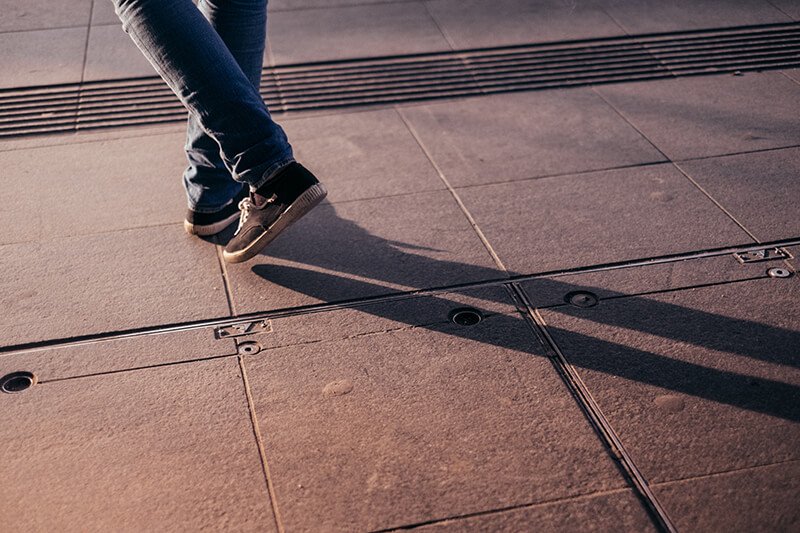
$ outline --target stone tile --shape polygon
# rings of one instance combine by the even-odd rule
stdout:
[[[227,316],[228,307],[215,249],[212,245],[188,236],[179,224],[61,239],[1,246],[0,269],[5,274],[0,280],[3,337],[2,346],[98,333]]]
[[[247,357],[246,366],[283,521],[286,530],[363,531],[394,527],[521,504],[534,503],[624,487],[625,483],[523,320],[519,315],[496,315],[474,326],[417,327],[393,332],[270,350],[266,356]]]
[[[180,178],[186,165],[183,149],[183,134],[163,134],[140,138],[131,138],[0,152],[0,166],[5,169],[5,185],[0,191],[0,224],[6,230],[0,238],[2,244],[112,231],[129,228],[182,222],[186,208],[186,200]]]
[[[788,260],[790,264],[794,267],[795,271],[800,271],[800,246],[791,246],[786,248],[787,252],[788,251],[792,258]]]
[[[186,127],[185,123],[146,125],[130,128],[123,128],[105,129],[93,131],[83,131],[72,133],[63,133],[25,137],[0,139],[0,152],[42,147],[69,145],[99,141],[107,141],[125,138],[145,138],[151,135],[159,135],[165,133],[185,133]]]
[[[352,58],[449,50],[448,44],[421,3],[393,3],[274,12],[268,19],[271,51],[276,64],[284,64]]]
[[[546,307],[564,305],[570,292],[587,291],[594,293],[600,300],[650,292],[680,289],[714,283],[726,282],[765,277],[767,268],[782,267],[783,260],[779,260],[742,264],[731,253],[726,255],[645,265],[608,270],[570,274],[539,278],[523,282],[522,285],[534,307]]]
[[[80,82],[86,39],[87,28],[83,27],[4,33],[0,33],[0,48],[3,52],[0,56],[0,69],[3,73],[0,89],[18,87],[47,85],[62,83]]]
[[[797,496],[800,492],[800,463],[794,462],[765,466],[703,478],[679,481],[666,484],[656,485],[653,489],[660,501],[667,506],[679,530],[712,531],[796,531],[800,526],[800,508],[797,504]]]
[[[670,164],[666,164],[466,188],[457,191],[499,257],[510,271],[520,274],[529,274],[707,249],[751,242],[750,237]]]
[[[26,0],[22,2],[15,0],[0,0],[0,32],[46,29],[51,28],[61,28],[73,26],[83,26],[88,25],[92,0],[67,0],[54,3],[44,0]]]
[[[467,518],[447,520],[415,529],[420,532],[511,533],[534,530],[541,532],[576,531],[632,531],[643,532],[656,530],[639,501],[631,492],[626,490],[614,493],[539,505]]]
[[[800,283],[795,277],[786,279],[762,279],[652,295],[608,300],[588,310],[567,306],[541,311],[552,335],[569,362],[573,364],[645,477],[653,483],[703,476],[800,458],[800,450],[795,444],[800,436],[800,356],[796,349],[800,342]],[[695,504],[719,511],[710,499],[699,498]]]
[[[122,29],[121,25],[110,25],[92,26],[89,38],[84,78],[85,81],[92,81],[136,77],[157,76],[156,72],[130,38]]]
[[[663,156],[604,102],[588,89],[567,90],[508,94],[466,99],[452,102],[402,108],[401,112],[417,133],[439,167],[454,186],[501,182],[549,175],[602,169],[664,160]]]
[[[281,121],[294,147],[296,157],[315,172],[325,183],[329,191],[328,200],[332,202],[345,201],[444,189],[444,185],[431,164],[395,110],[382,110],[293,119]]]
[[[800,237],[800,219],[797,215],[800,196],[800,183],[797,178],[800,173],[800,148],[787,149],[685,162],[679,165],[743,225],[761,241],[768,241]]]
[[[273,242],[261,255],[246,263],[226,266],[236,313],[243,313],[284,308],[323,302],[334,302],[407,290],[436,287],[502,277],[468,221],[448,192],[443,191],[320,206]]]
[[[146,369],[140,371],[41,384],[17,395],[3,395],[0,432],[4,445],[0,451],[0,495],[5,513],[15,519],[4,524],[5,531],[85,530],[100,531],[170,531],[195,530],[276,531],[247,403],[236,359],[228,359]]]
[[[206,328],[115,339],[41,349],[42,348],[0,356],[0,375],[21,371],[33,372],[39,381],[46,381],[160,365],[190,360],[236,354],[236,344],[230,339],[215,340],[213,328]]]
[[[622,26],[628,33],[635,34],[659,32],[685,31],[709,28],[753,25],[786,22],[791,22],[790,18],[764,0],[704,0],[700,2],[691,0],[673,0],[666,2],[655,0],[597,0],[598,4]]]
[[[800,130],[796,126],[800,117],[800,87],[777,72],[769,72],[734,76],[707,76],[631,84],[607,85],[596,89],[662,151],[672,159],[684,159],[796,145],[800,144]]]
[[[434,0],[427,3],[429,10],[455,48],[476,48],[528,43],[582,39],[621,35],[625,32],[602,10],[588,2],[566,2],[559,0],[497,0],[490,2],[479,0]]]

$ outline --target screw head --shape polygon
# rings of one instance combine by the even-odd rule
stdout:
[[[792,276],[792,272],[785,268],[775,267],[767,270],[768,277],[777,278],[787,278]]]
[[[10,393],[10,394],[23,392],[35,384],[36,384],[37,380],[36,376],[30,372],[16,372],[5,375],[0,379],[0,390],[5,393]]]
[[[253,341],[247,341],[240,343],[237,347],[237,351],[239,355],[253,355],[259,353],[261,349],[261,347],[257,342]]]
[[[449,319],[454,323],[461,326],[474,326],[483,320],[483,315],[479,310],[472,308],[468,308],[463,308],[453,309],[449,314]]]
[[[574,291],[566,294],[564,299],[568,304],[581,308],[588,308],[596,306],[599,301],[598,297],[594,293],[587,291]]]

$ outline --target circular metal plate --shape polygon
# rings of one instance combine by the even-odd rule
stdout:
[[[459,308],[452,310],[449,314],[449,319],[455,324],[463,326],[474,326],[483,320],[483,315],[479,310],[472,308]]]
[[[17,393],[25,391],[37,382],[37,378],[33,373],[27,372],[16,372],[5,375],[0,379],[0,391],[7,393]]]
[[[775,278],[787,278],[792,275],[791,271],[785,268],[776,267],[768,269],[767,273],[770,277]]]
[[[574,291],[566,294],[564,300],[571,305],[581,308],[588,308],[596,306],[599,301],[598,297],[594,293],[587,291]]]
[[[252,341],[245,341],[238,344],[237,348],[238,354],[243,355],[253,355],[259,353],[262,347],[256,342]]]

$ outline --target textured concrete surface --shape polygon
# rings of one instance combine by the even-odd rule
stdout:
[[[219,252],[235,228],[205,241],[182,231],[183,123],[0,139],[0,327],[0,505],[4,531],[360,531],[399,528],[446,531],[649,531],[657,528],[651,502],[624,472],[637,471],[679,531],[797,531],[800,309],[797,277],[800,231],[796,219],[800,74],[789,69],[472,97],[278,114],[299,157],[331,190],[327,200],[247,264],[224,265]],[[776,22],[798,15],[792,1],[631,2],[623,1],[274,0],[269,4],[272,62],[321,61],[502,45]],[[121,31],[109,0],[72,0],[55,6],[0,1],[0,121],[14,121],[14,86],[43,85],[37,96],[72,90],[57,84],[150,74],[150,69]],[[794,258],[741,264],[726,252],[777,238]],[[597,306],[581,309],[564,301],[574,291],[595,292]],[[452,316],[467,309],[478,312],[479,324],[459,326]],[[6,377],[27,370],[39,381],[16,393],[27,382]],[[772,267],[783,267],[786,278],[766,277]]]
[[[51,383],[36,387],[23,395],[4,395],[0,431],[4,445],[0,451],[0,499],[7,517],[2,528],[8,532],[46,531],[56,527],[67,530],[162,531],[206,530],[212,523],[217,531],[275,531],[275,524],[239,369],[235,358]]]
[[[667,2],[656,0],[598,0],[598,4],[629,33],[633,34],[692,30],[713,27],[727,27],[788,22],[792,19],[766,0],[706,0],[699,2],[692,0],[671,0]]]
[[[466,188],[458,191],[465,204],[507,268],[516,273],[532,273],[577,267],[582,265],[611,263],[637,258],[671,254],[732,244],[747,244],[751,238],[670,164],[659,165]]]
[[[449,325],[410,329],[271,350],[245,359],[265,447],[270,456],[270,471],[276,478],[276,497],[286,530],[361,531],[392,527],[515,505],[542,502],[622,487],[625,483],[584,418],[569,397],[555,371],[518,315],[497,315],[471,327]]]
[[[589,310],[568,306],[541,311],[551,333],[569,361],[578,368],[582,378],[648,480],[653,483],[693,478],[798,459],[795,443],[800,434],[800,375],[796,348],[800,339],[798,324],[798,278],[785,279],[766,279],[605,301]],[[749,489],[731,497],[730,507],[751,502]],[[703,499],[699,491],[693,505],[717,510],[710,500]],[[787,487],[786,499],[795,494]]]
[[[766,242],[800,236],[800,219],[797,215],[800,198],[800,182],[797,178],[800,173],[800,148],[791,148],[680,163],[681,168],[737,220],[760,240]]]
[[[618,167],[665,160],[663,156],[600,98],[587,89],[517,93],[402,108],[401,112],[418,135],[436,163],[454,187],[509,181],[550,175]]]
[[[0,343],[8,345],[170,323],[178,323],[205,318],[226,316],[229,312],[215,250],[207,244],[187,236],[179,224],[84,236],[0,246],[0,268],[5,274],[0,280],[3,308],[2,325],[4,333]]]
[[[796,126],[800,117],[800,86],[778,73],[770,72],[757,75],[750,73],[739,76],[728,75],[684,78],[652,84],[621,84],[598,87],[597,91],[611,103],[616,109],[671,159],[688,159],[800,144],[800,131]]]
[[[448,44],[422,3],[398,3],[373,4],[275,12],[268,17],[268,32],[273,57],[275,64],[285,64],[337,59],[414,53],[449,50]]]
[[[607,494],[537,505],[480,516],[444,521],[421,527],[417,531],[428,532],[462,532],[509,533],[533,529],[539,531],[656,531],[637,499],[629,491],[617,491]]]

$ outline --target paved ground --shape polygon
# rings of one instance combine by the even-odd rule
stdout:
[[[281,116],[299,157],[329,185],[329,199],[250,263],[227,266],[220,261],[220,241],[204,242],[183,233],[181,124],[0,139],[2,349],[0,375],[31,371],[39,383],[17,394],[0,394],[0,496],[4,531],[96,530],[119,531],[375,531],[401,528],[442,531],[654,530],[707,531],[799,531],[800,515],[800,282],[794,273],[800,248],[800,72],[778,70],[504,94]],[[277,64],[798,21],[797,1],[468,0],[385,1],[276,0],[271,3],[269,63]],[[105,1],[0,1],[0,86],[5,89],[152,75],[121,29]],[[777,247],[789,257],[742,264],[732,253]]]

